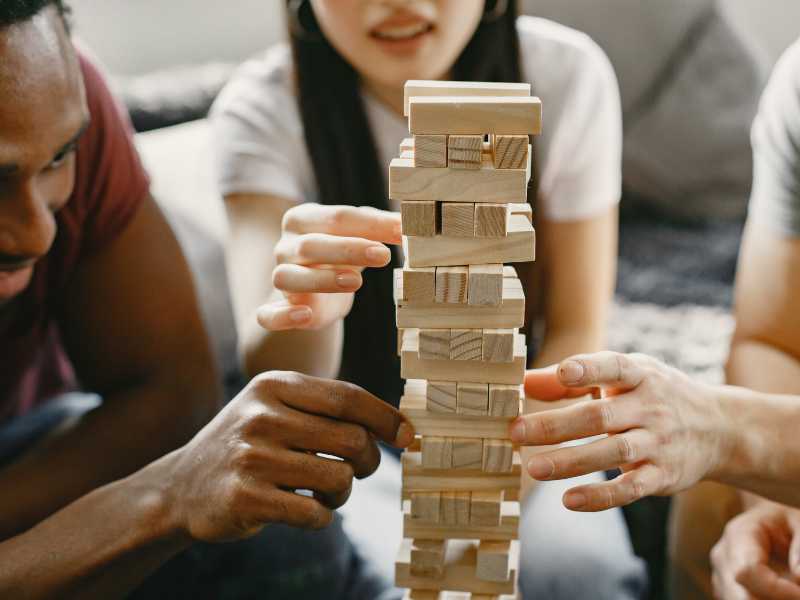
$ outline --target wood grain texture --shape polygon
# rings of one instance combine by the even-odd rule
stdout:
[[[531,95],[531,85],[526,83],[465,82],[430,80],[408,80],[404,87],[404,116],[408,116],[409,100],[413,97],[436,96],[492,96],[496,97],[509,96],[527,97]]]
[[[528,159],[529,143],[529,137],[525,135],[521,136],[511,135],[494,135],[494,167],[500,169],[518,169],[525,168]]]
[[[401,270],[402,284],[402,298],[404,302],[411,304],[429,304],[435,301],[435,292],[436,288],[435,277],[435,268],[431,267],[416,268],[410,267],[406,267]]]
[[[460,237],[474,237],[475,221],[474,223],[475,209],[475,204],[471,203],[452,203],[441,203],[441,235],[445,236]]]
[[[420,267],[496,263],[508,263],[527,262],[535,260],[535,232],[530,222],[524,215],[512,214],[509,219],[509,227],[507,236],[498,238],[458,237],[436,236],[432,238],[422,237],[404,237],[406,256],[410,267]]]
[[[483,135],[449,135],[447,143],[447,166],[452,169],[480,169],[482,165]]]
[[[480,526],[491,526],[498,527],[502,526],[502,514],[504,495],[503,491],[474,491],[471,496],[470,524]]]
[[[520,385],[489,384],[489,415],[496,417],[517,417],[520,413],[520,407],[523,393]]]
[[[490,504],[493,498],[502,496],[503,492],[478,492],[471,492],[470,505],[470,524],[461,528],[457,528],[437,522],[419,520],[414,518],[407,500],[403,504],[403,536],[408,538],[443,539],[461,538],[465,539],[512,540],[518,538],[520,507],[518,502],[502,502],[499,507],[499,513],[498,524],[488,517],[494,511],[494,506]]]
[[[483,445],[482,468],[484,472],[493,473],[506,473],[511,471],[513,460],[513,445],[509,440],[497,439],[485,439]]]
[[[512,595],[476,594],[471,594],[467,592],[457,592],[422,590],[406,590],[403,600],[520,600],[516,594]]]
[[[445,329],[419,329],[419,357],[423,360],[449,360],[450,356],[451,336],[451,330]]]
[[[401,203],[401,211],[402,233],[405,235],[430,237],[436,235],[436,202],[432,201],[405,201]]]
[[[428,381],[426,387],[425,407],[428,412],[447,414],[451,414],[456,413],[457,407],[457,382],[435,381]]]
[[[447,540],[430,540],[414,539],[411,546],[410,563],[410,571],[413,576],[424,577],[440,578],[443,574],[445,555],[447,544]]]
[[[447,491],[441,493],[441,508],[440,523],[445,526],[461,526],[469,524],[470,491]]]
[[[414,138],[413,158],[415,167],[428,168],[443,168],[448,166],[447,149],[447,135],[415,135]]]
[[[451,329],[449,360],[457,361],[480,361],[482,356],[482,348],[483,334],[481,329]]]
[[[440,518],[440,492],[420,492],[411,494],[410,509],[410,517],[416,520],[431,523],[438,523]]]
[[[453,462],[453,438],[437,436],[422,435],[421,450],[423,468],[428,469],[447,469],[452,468]]]
[[[434,96],[410,97],[409,104],[409,131],[413,134],[442,134],[457,135],[472,134],[539,135],[541,131],[541,101],[535,97],[494,97],[456,96],[450,97]]]
[[[474,438],[452,438],[452,469],[478,469],[482,468],[483,452],[483,440]]]
[[[508,234],[509,205],[480,203],[476,203],[474,213],[474,235],[477,237],[504,237]]]
[[[468,284],[468,271],[467,267],[457,266],[449,266],[447,267],[437,267],[436,271],[435,288],[435,300],[438,303],[451,304],[463,304],[467,302]]]
[[[406,392],[402,397],[400,403],[400,411],[409,421],[418,435],[426,436],[428,435],[454,437],[492,438],[502,438],[509,435],[509,429],[512,418],[505,416],[498,417],[464,414],[456,415],[454,406],[453,412],[446,413],[432,410],[426,406],[425,396],[418,393],[409,392],[407,387]]]
[[[500,305],[503,300],[504,269],[502,264],[470,264],[468,267],[468,304],[472,306],[490,306],[494,307]]]
[[[483,329],[482,360],[492,362],[509,362],[513,361],[513,352],[514,336],[518,333],[512,329]]]
[[[481,541],[477,553],[476,576],[483,581],[504,582],[511,580],[512,564],[516,564],[513,553],[512,546],[518,542],[505,541],[501,542],[493,541]]]
[[[457,388],[457,413],[461,415],[488,416],[488,384],[480,383],[459,382]]]

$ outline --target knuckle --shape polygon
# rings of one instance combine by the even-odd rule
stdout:
[[[284,214],[282,220],[282,229],[285,231],[296,231],[302,226],[302,222],[309,207],[303,204],[288,209]]]
[[[279,265],[274,269],[272,279],[273,286],[277,288],[282,290],[286,288],[288,284],[289,275],[288,270],[283,267],[284,266]]]
[[[316,237],[312,234],[308,234],[299,237],[295,243],[295,250],[297,257],[301,260],[306,260],[310,258],[316,243]]]
[[[614,439],[616,456],[619,462],[623,464],[634,462],[636,458],[636,450],[627,437],[623,435],[617,435]]]
[[[331,212],[329,216],[329,224],[335,229],[339,228],[346,224],[353,212],[353,207],[345,206],[336,206]]]
[[[332,521],[333,517],[333,513],[328,509],[318,502],[313,502],[303,512],[304,521],[306,526],[311,529],[322,529],[328,526]]]
[[[331,410],[335,418],[343,419],[347,416],[349,407],[356,399],[358,389],[355,385],[348,382],[336,382],[336,384],[328,387],[328,398]]]
[[[343,492],[351,488],[354,475],[354,470],[351,464],[347,462],[340,462],[341,466],[334,471],[332,479],[332,489],[336,492]]]
[[[346,434],[343,440],[343,451],[349,457],[361,455],[368,451],[371,440],[370,436],[364,428],[360,427],[355,427]]]
[[[556,429],[555,422],[550,418],[540,414],[534,421],[534,423],[539,430],[539,437],[545,442],[556,438]]]
[[[611,402],[607,400],[601,400],[588,404],[588,426],[591,431],[607,432],[613,419],[613,407]]]

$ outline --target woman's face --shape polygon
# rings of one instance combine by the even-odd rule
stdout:
[[[484,0],[310,0],[318,22],[325,36],[341,55],[368,81],[381,85],[402,86],[408,79],[439,79],[445,77],[474,33],[483,15]]]

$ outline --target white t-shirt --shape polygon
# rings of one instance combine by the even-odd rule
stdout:
[[[543,134],[535,141],[539,178],[538,214],[554,221],[572,221],[602,215],[621,198],[622,126],[619,93],[613,68],[602,50],[586,35],[547,20],[525,16],[518,20],[523,77],[543,103]],[[293,83],[291,54],[287,44],[280,44],[242,65],[218,98],[212,110],[219,189],[222,194],[243,193],[274,195],[302,202],[316,202],[318,197],[312,166],[303,135],[303,128]],[[364,93],[365,105],[381,162],[386,165],[399,154],[399,144],[408,134],[407,120],[393,112],[372,96]]]

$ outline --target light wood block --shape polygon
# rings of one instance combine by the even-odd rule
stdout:
[[[502,438],[509,435],[509,429],[512,418],[505,416],[498,417],[463,414],[455,415],[455,408],[449,413],[431,410],[429,399],[427,409],[425,396],[406,392],[402,397],[400,403],[400,412],[409,420],[417,434],[424,436],[428,435],[454,437],[495,438]]]
[[[440,492],[420,492],[411,494],[410,509],[410,517],[413,519],[430,523],[438,523],[440,518],[441,503]]]
[[[512,501],[519,499],[521,464],[519,452],[514,452],[514,462],[510,473],[484,473],[480,466],[476,469],[427,470],[422,467],[420,452],[405,451],[401,456],[402,474],[402,489],[403,499],[409,499],[411,493],[420,492],[439,492],[443,490],[456,491],[496,491],[503,490],[505,500]]]
[[[535,97],[487,97],[463,96],[459,97],[427,96],[409,98],[409,132],[415,134],[474,134],[539,135],[541,131],[541,101]]]
[[[462,169],[480,169],[482,165],[483,135],[449,135],[447,145],[447,165],[449,168]],[[525,168],[524,164],[521,168]]]
[[[419,329],[419,358],[425,360],[447,360],[450,358],[451,336],[451,330],[447,329]]]
[[[447,155],[447,135],[415,135],[413,153],[414,167],[431,168],[442,168],[447,167],[448,160]]]
[[[437,303],[452,304],[461,304],[467,302],[468,286],[468,267],[456,266],[436,268],[436,275],[435,300]]]
[[[389,185],[389,197],[399,201],[412,200],[429,200],[445,202],[522,203],[527,202],[527,188],[530,177],[530,169],[495,169],[490,157],[484,156],[481,169],[435,169],[414,167],[414,159],[404,158],[395,158],[390,162]]]
[[[435,291],[436,287],[435,278],[436,269],[432,267],[422,268],[418,268],[406,267],[401,270],[402,282],[402,298],[404,302],[411,304],[429,304],[435,301]]]
[[[508,231],[508,222],[510,214],[508,205],[496,204],[476,203],[474,213],[474,236],[479,237],[503,237],[507,235]]]
[[[452,526],[457,525],[456,505],[455,496],[455,491],[443,491],[441,494],[441,512],[439,520],[440,525]]]
[[[489,384],[489,415],[496,417],[509,417],[516,418],[520,413],[520,408],[522,397],[522,390],[519,385]]]
[[[405,254],[411,267],[422,267],[477,264],[527,262],[535,260],[535,232],[530,222],[524,215],[512,214],[509,218],[508,236],[495,238],[433,236],[431,237],[417,237],[409,236],[404,238]]]
[[[470,512],[471,492],[465,491],[456,491],[454,497],[455,503],[456,525],[463,526],[469,525],[470,519]]]
[[[457,388],[457,413],[461,415],[488,416],[488,384],[478,383],[459,382]]]
[[[504,495],[503,491],[476,491],[471,494],[470,525],[476,526],[501,527],[503,522],[503,517]]]
[[[436,202],[432,201],[405,201],[401,203],[401,212],[402,232],[405,235],[418,236],[433,236],[437,233],[436,228]]]
[[[468,304],[474,306],[497,306],[502,302],[503,296],[503,284],[504,276],[502,264],[470,264],[468,267]]]
[[[523,83],[465,82],[429,80],[408,80],[404,87],[404,116],[408,116],[409,101],[411,97],[436,96],[512,96],[527,97],[531,95],[531,84]]]
[[[425,379],[439,381],[454,381],[474,383],[490,382],[494,383],[519,384],[523,382],[526,363],[526,355],[527,351],[523,335],[515,335],[514,360],[510,363],[493,363],[481,361],[462,361],[452,360],[448,361],[426,360],[420,359],[418,354],[419,336],[419,331],[415,329],[403,329],[403,343],[401,353],[401,377],[405,379]]]
[[[483,332],[482,360],[492,362],[509,362],[513,361],[513,350],[514,338],[516,331],[512,329],[484,329]]]
[[[421,446],[422,464],[425,469],[450,469],[453,465],[453,457],[454,449],[453,438],[434,436],[427,436],[422,436]],[[484,471],[488,470],[485,467],[486,459],[484,455]]]
[[[514,135],[494,135],[494,167],[500,169],[516,169],[525,168],[528,159],[529,145],[530,140],[528,136],[524,135],[520,136]]]
[[[413,576],[420,577],[442,578],[443,573],[445,556],[448,540],[426,540],[414,539],[411,546],[410,563],[410,571]]]
[[[471,594],[467,592],[455,592],[423,590],[407,590],[403,600],[520,600],[516,594],[512,595],[476,594]]]
[[[482,580],[476,576],[477,556],[477,543],[470,540],[451,540],[447,547],[443,577],[439,579],[415,577],[410,573],[411,540],[405,539],[401,547],[395,566],[395,583],[398,587],[419,590],[446,590],[452,592],[466,592],[495,595],[504,594],[514,594],[516,572],[513,568],[507,582],[498,582]]]
[[[459,361],[477,361],[481,360],[483,335],[482,330],[478,329],[451,329],[449,360]]]
[[[482,468],[484,472],[491,473],[505,473],[511,471],[513,464],[513,446],[511,441],[503,439],[485,439],[483,443],[483,453]]]
[[[443,414],[452,414],[457,412],[457,382],[433,381],[427,381],[425,396],[426,401],[425,405],[427,412]]]
[[[514,203],[508,205],[509,215],[521,215],[526,217],[529,223],[533,224],[533,211],[531,205],[527,203]]]
[[[483,456],[483,440],[472,438],[452,438],[452,469],[472,469],[481,468]]]
[[[439,327],[455,329],[474,328],[518,328],[524,325],[524,295],[520,281],[515,277],[503,277],[503,295],[501,304],[497,306],[458,305],[458,310],[453,310],[455,305],[408,303],[402,299],[403,293],[402,275],[397,273],[395,279],[396,320],[398,328],[435,328]]]
[[[445,236],[460,237],[474,237],[474,215],[475,204],[471,203],[453,203],[443,203],[441,206],[441,234]]]
[[[476,575],[479,579],[486,581],[499,582],[505,582],[511,580],[512,569],[512,565],[517,563],[513,561],[512,548],[517,542],[504,541],[500,542],[494,541],[481,541],[477,552]]]

